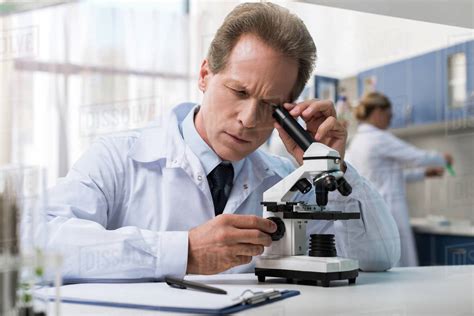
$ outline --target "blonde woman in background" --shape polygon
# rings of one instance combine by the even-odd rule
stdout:
[[[445,164],[452,164],[453,160],[451,155],[430,151],[421,150],[412,145],[401,140],[388,131],[392,115],[391,102],[385,95],[377,92],[371,92],[362,98],[355,110],[355,115],[360,124],[346,154],[346,159],[356,167],[358,171],[375,185],[387,203],[397,223],[399,229],[401,242],[401,257],[398,266],[417,266],[418,262],[413,233],[409,221],[409,214],[406,196],[406,182],[422,180],[426,177],[437,176],[442,176]]]

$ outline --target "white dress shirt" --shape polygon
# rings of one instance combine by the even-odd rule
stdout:
[[[209,146],[201,137],[197,131],[194,122],[195,115],[199,110],[199,106],[196,105],[186,116],[183,121],[179,125],[181,134],[182,134],[184,141],[190,148],[193,153],[198,157],[202,164],[204,171],[207,177],[213,170],[217,166],[223,161]],[[234,170],[234,182],[238,175],[242,168],[244,160],[240,160],[231,162]]]

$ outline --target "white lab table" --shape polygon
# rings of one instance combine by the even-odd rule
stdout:
[[[377,273],[365,273],[361,272],[355,285],[348,286],[347,281],[331,283],[331,287],[327,288],[284,283],[282,279],[267,279],[266,283],[258,283],[256,277],[252,274],[201,276],[194,276],[190,279],[200,280],[212,285],[238,286],[283,288],[300,290],[301,295],[241,312],[242,315],[413,315],[474,315],[474,265],[469,266],[447,266],[404,268],[395,268],[387,272]],[[162,313],[147,311],[62,303],[61,308],[61,315],[73,316],[79,315],[154,315]],[[166,313],[172,315],[184,315],[176,313]]]

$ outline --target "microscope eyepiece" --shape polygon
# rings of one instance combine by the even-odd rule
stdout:
[[[315,141],[307,131],[298,123],[296,119],[292,117],[289,113],[283,106],[277,105],[272,105],[273,109],[273,117],[283,128],[289,135],[298,145],[305,152],[309,146]]]

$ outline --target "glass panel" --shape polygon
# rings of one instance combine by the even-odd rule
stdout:
[[[448,102],[451,107],[463,107],[466,99],[466,58],[465,53],[458,53],[448,56]]]

